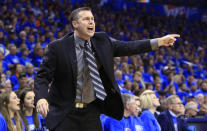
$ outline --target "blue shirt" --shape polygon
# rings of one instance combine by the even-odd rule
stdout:
[[[16,127],[16,124],[14,118],[15,117],[11,118],[11,120],[13,124],[14,127]],[[21,121],[22,127],[22,131],[25,131],[25,127],[22,120]]]
[[[151,112],[148,110],[144,110],[141,115],[140,117],[143,123],[145,131],[161,131],[161,129],[158,123],[158,122],[155,117],[152,113],[153,112]]]
[[[7,124],[2,114],[0,112],[0,131],[7,131]]]
[[[36,129],[38,128],[35,128],[35,125],[33,119],[33,115],[31,116],[26,116],[27,121],[29,126],[29,131]],[[41,120],[44,119],[41,115],[38,114],[39,122],[40,128],[39,129],[43,128],[42,127]]]
[[[144,126],[142,121],[140,117],[134,116],[136,117],[130,117],[132,118],[134,123],[133,124],[135,128],[135,131],[144,131]]]
[[[131,122],[130,118],[131,119],[130,117],[127,118],[123,117],[122,120],[119,121],[114,119],[110,117],[109,117],[105,120],[104,131],[124,131],[128,130],[127,131],[132,129],[132,125],[131,127],[132,124],[129,122]]]

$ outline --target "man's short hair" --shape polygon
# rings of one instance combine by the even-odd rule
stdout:
[[[77,9],[76,9],[72,11],[69,17],[69,20],[72,24],[72,20],[73,21],[78,19],[78,16],[79,12],[84,11],[91,11],[91,8],[87,7],[82,7]]]
[[[191,109],[197,111],[198,111],[197,107],[198,105],[196,102],[192,101],[188,102],[185,106],[185,110],[189,110]]]
[[[178,95],[172,95],[168,97],[167,100],[167,105],[173,104],[175,99],[180,97],[176,96]]]
[[[135,96],[130,94],[125,93],[123,94],[122,95],[122,100],[125,108],[126,104],[128,104],[133,103],[131,102],[137,98]]]

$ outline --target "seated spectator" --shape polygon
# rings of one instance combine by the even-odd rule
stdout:
[[[144,127],[145,131],[161,131],[161,129],[158,122],[155,117],[154,114],[156,110],[157,107],[161,105],[160,104],[158,98],[156,98],[155,93],[153,91],[149,90],[145,90],[140,96],[141,107],[144,111],[142,113],[140,117],[143,122]]]
[[[12,88],[18,89],[17,91],[18,93],[20,89],[21,90],[25,88],[28,88],[28,84],[27,75],[26,77],[25,73],[21,73],[19,76],[18,80],[18,84],[17,84]]]
[[[147,72],[144,72],[142,75],[144,82],[153,83],[153,76],[154,70],[152,66],[148,66],[150,67],[147,67]]]
[[[122,79],[122,71],[118,70],[116,70],[115,74],[115,78],[119,87],[122,88],[124,84],[124,81]],[[121,90],[121,89],[120,88],[120,90]]]
[[[24,67],[25,66],[29,64],[31,64],[31,61],[29,57],[28,58],[29,52],[30,51],[26,48],[24,48],[20,51],[22,52],[22,56],[18,59],[20,59],[20,65],[21,63]]]
[[[189,89],[187,88],[185,83],[184,82],[179,85],[179,89],[176,94],[178,95],[181,100],[181,101],[185,103],[186,102],[186,98],[188,95],[188,93]]]
[[[12,85],[10,80],[8,80],[10,79],[6,80],[0,84],[3,86],[5,92],[11,92],[12,90]]]
[[[135,101],[136,97],[132,95],[128,94],[122,94],[122,98],[124,106],[124,117],[119,121],[109,117],[105,120],[104,129],[104,131],[123,131],[134,130],[135,126],[133,125],[131,115],[132,115],[136,112],[135,111],[137,108]]]
[[[199,116],[206,117],[207,117],[207,103],[203,103],[205,104],[200,105],[200,109],[197,115]]]
[[[35,74],[34,68],[32,64],[28,64],[27,66],[26,64],[26,73],[25,73],[29,81],[30,80],[34,80],[35,76],[36,72]]]
[[[179,115],[183,115],[184,111],[183,108],[184,110],[183,106],[184,107],[180,99],[177,95],[172,95],[167,98],[167,100],[168,110],[165,111],[161,113],[158,117],[158,121],[160,125],[162,130],[165,131],[188,131],[187,124],[185,120],[178,117]]]
[[[139,87],[138,83],[134,82],[133,81],[131,88],[131,92],[133,92],[133,93],[137,91],[138,90],[140,90]]]
[[[121,93],[125,93],[132,94],[133,96],[133,92],[131,92],[132,84],[130,80],[125,80],[124,83],[124,87],[121,91]]]
[[[153,90],[153,87],[152,83],[147,83],[145,84],[146,90]]]
[[[206,81],[202,81],[201,84],[201,88],[200,86],[201,90],[197,92],[199,93],[196,94],[201,93],[204,95],[207,95],[207,82]]]
[[[129,65],[125,62],[121,64],[123,65],[121,67],[122,75],[122,80],[125,80],[123,81],[128,80],[132,81],[133,77],[132,79],[132,74],[130,74],[129,69]]]
[[[134,73],[133,76],[133,82],[134,82],[138,83],[140,89],[141,88],[145,89],[145,84],[142,78],[142,75],[140,71],[138,71]]]
[[[20,75],[23,71],[23,69],[22,65],[18,64],[15,64],[13,68],[12,74],[10,78],[13,88],[13,91],[18,90],[18,86],[17,85],[20,83],[18,81]],[[15,87],[17,86],[17,88]]]
[[[141,106],[139,97],[136,97],[135,102],[136,106],[136,110],[134,110],[134,113],[132,118],[133,118],[135,129],[137,131],[144,131],[144,128],[143,123],[140,117],[139,116],[141,112]]]
[[[190,117],[195,117],[197,115],[198,109],[197,110],[198,104],[196,102],[192,101],[188,102],[185,106],[185,114],[188,116],[186,117],[192,118]]]
[[[31,89],[33,88],[24,88],[26,89],[22,89],[19,94],[20,102],[21,112],[21,116],[24,123],[25,129],[27,131],[27,130],[31,131],[34,130],[41,129],[42,126],[41,121],[42,119],[43,121],[43,117],[37,113],[34,105],[34,97],[35,95],[33,90]]]
[[[0,126],[0,130],[3,131],[24,131],[24,128],[22,123],[21,120],[20,116],[18,112],[20,109],[20,105],[19,107],[20,101],[15,92],[8,92],[0,95]]]
[[[200,109],[200,104],[201,106],[204,102],[204,95],[200,93],[196,96],[196,101],[198,104],[198,109]]]
[[[39,67],[43,60],[43,57],[44,53],[42,48],[37,48],[36,56],[34,56],[33,60],[32,58],[32,63],[35,67]]]
[[[10,45],[9,51],[11,52],[5,57],[5,61],[6,61],[9,68],[13,67],[15,63],[16,64],[19,64],[20,62],[19,57],[17,55],[17,49],[15,45]]]
[[[199,90],[197,86],[197,82],[192,82],[190,85],[190,93],[189,91],[188,96],[192,96],[196,97],[199,92]]]

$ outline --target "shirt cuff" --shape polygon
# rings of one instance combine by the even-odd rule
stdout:
[[[152,39],[151,38],[150,43],[152,50],[154,50],[158,49],[158,39]]]

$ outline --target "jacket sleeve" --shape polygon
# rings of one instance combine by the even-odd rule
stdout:
[[[152,51],[152,46],[151,48],[150,40],[139,40],[124,42],[125,41],[121,41],[115,40],[117,41],[112,41],[113,50],[114,54],[115,57],[120,56],[127,56],[134,55],[138,54]]]
[[[56,63],[57,55],[56,48],[57,41],[48,45],[48,48],[46,52],[45,53],[43,61],[40,67],[34,82],[35,102],[36,103],[39,99],[43,98],[47,99],[49,89],[49,85],[52,81],[53,76],[56,68]]]
[[[168,130],[167,124],[167,120],[166,120],[164,115],[162,114],[160,114],[157,119],[159,124],[160,124],[161,130],[166,131],[164,130]]]

